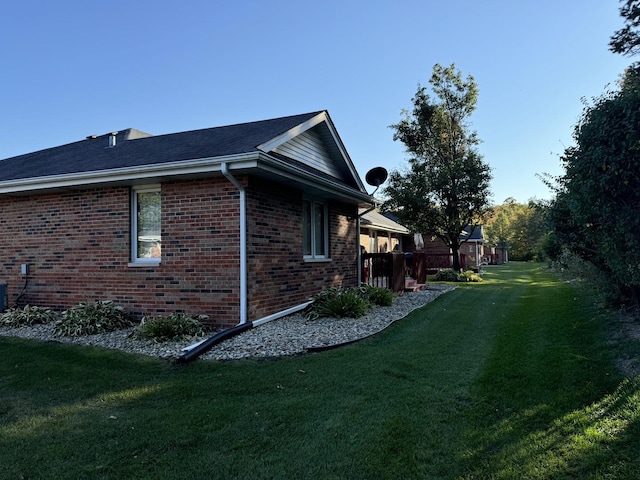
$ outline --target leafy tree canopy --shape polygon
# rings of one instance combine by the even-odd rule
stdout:
[[[623,18],[625,22],[625,26],[614,33],[610,40],[609,47],[612,52],[627,55],[636,55],[640,50],[640,35],[639,31],[640,25],[640,0],[621,0],[622,6],[620,9],[620,14]]]
[[[427,233],[442,238],[456,253],[454,257],[454,268],[459,269],[460,234],[467,225],[478,224],[489,210],[491,170],[477,151],[477,146],[480,142],[475,131],[470,129],[469,118],[476,107],[478,92],[477,84],[471,75],[464,80],[461,73],[453,64],[446,68],[436,63],[430,81],[432,98],[426,88],[419,85],[413,100],[413,111],[404,110],[402,121],[390,126],[395,132],[393,138],[405,144],[409,165],[407,170],[391,172],[385,192],[387,199],[383,208],[398,215],[400,222],[416,232]]]
[[[640,225],[638,221],[640,213],[640,108],[640,67],[636,66],[628,69],[620,84],[620,90],[607,93],[595,100],[594,104],[586,107],[574,131],[576,146],[566,150],[563,157],[565,173],[560,179],[556,198],[552,205],[552,217],[558,235],[562,243],[579,256],[595,265],[610,276],[611,280],[622,286],[637,299],[640,291]]]
[[[485,234],[489,243],[509,250],[509,259],[525,261],[542,259],[543,255],[542,251],[549,230],[545,218],[545,206],[540,202],[532,200],[525,204],[518,203],[514,198],[508,197],[502,205],[494,206],[490,215],[485,222]]]

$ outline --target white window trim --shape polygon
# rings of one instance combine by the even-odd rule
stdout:
[[[302,201],[307,201],[311,203],[311,217],[310,222],[311,230],[310,234],[311,242],[311,255],[303,255],[304,262],[311,263],[332,262],[330,255],[329,230],[329,211],[328,204],[326,201],[316,198],[304,197]],[[326,253],[321,255],[315,255],[315,206],[317,205],[321,205],[324,210],[324,236],[323,240]]]
[[[130,260],[129,267],[151,267],[161,265],[161,258],[137,258],[137,244],[138,238],[137,225],[137,202],[138,194],[141,193],[160,192],[160,184],[155,184],[151,185],[148,185],[132,187],[131,191],[130,218],[131,231],[130,246]]]

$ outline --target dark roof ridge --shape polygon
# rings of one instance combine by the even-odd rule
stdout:
[[[171,132],[150,136],[159,137],[196,133],[219,129],[234,129],[240,127],[248,127],[255,125],[280,122],[280,121],[297,118],[312,118],[322,113],[326,112],[326,110],[321,110],[300,114],[290,115],[272,118],[266,118],[262,120],[244,122],[240,122],[232,124],[228,124],[209,127],[198,128],[194,129],[176,132]]]

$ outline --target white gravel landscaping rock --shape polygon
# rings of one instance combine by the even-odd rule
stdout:
[[[224,341],[202,355],[201,359],[227,360],[262,357],[276,357],[300,354],[315,349],[325,348],[350,342],[375,334],[397,320],[403,318],[412,311],[432,301],[440,295],[454,289],[453,285],[429,285],[425,290],[407,293],[395,298],[393,305],[386,307],[373,307],[368,314],[358,319],[344,318],[319,318],[308,322],[301,313],[287,316],[261,325]],[[116,349],[131,353],[148,355],[168,359],[176,359],[181,355],[184,347],[193,344],[197,340],[159,342],[129,338],[133,328],[110,333],[75,337],[56,336],[53,332],[54,324],[46,324],[14,328],[0,327],[0,335],[26,338],[30,339],[95,346]]]

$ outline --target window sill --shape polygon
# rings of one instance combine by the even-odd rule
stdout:
[[[332,262],[332,258],[324,258],[304,257],[303,261],[306,263],[327,263]]]
[[[140,267],[145,268],[151,268],[160,266],[162,260],[158,259],[156,260],[147,260],[141,261],[141,260],[133,262],[128,263],[127,267],[131,267],[138,268]]]

